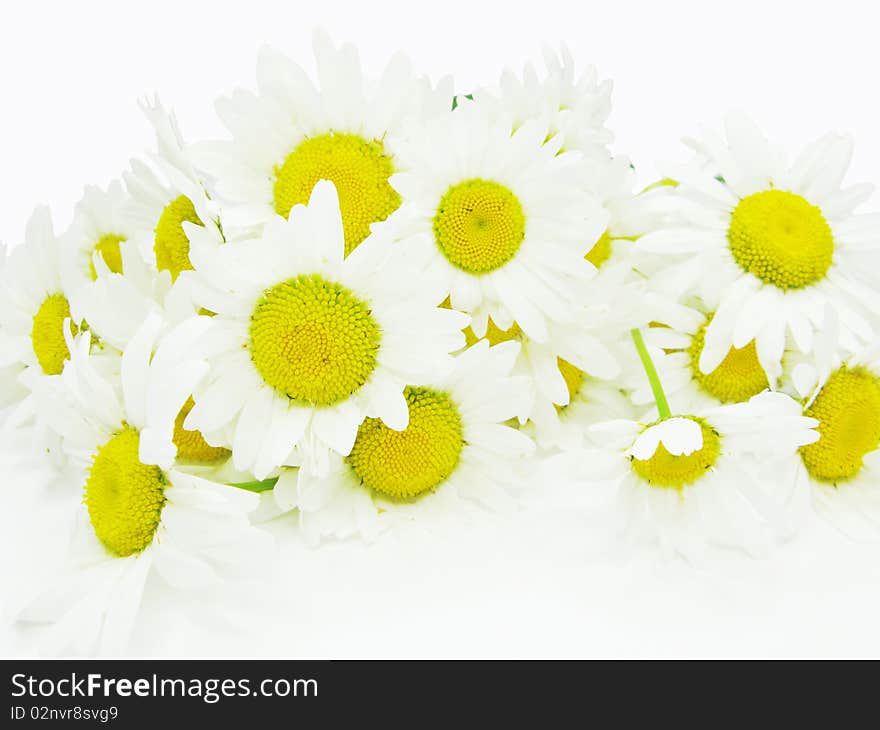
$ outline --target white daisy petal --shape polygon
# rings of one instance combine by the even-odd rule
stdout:
[[[646,460],[652,457],[661,443],[668,452],[674,456],[683,455],[688,455],[702,448],[703,444],[702,430],[699,424],[688,418],[673,417],[665,420],[644,430],[635,441],[632,447],[631,452],[634,457],[641,460]]]

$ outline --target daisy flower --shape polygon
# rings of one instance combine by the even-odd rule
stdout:
[[[5,382],[2,388],[8,399],[9,412],[6,426],[15,430],[24,426],[34,428],[31,443],[37,452],[48,454],[56,466],[60,466],[63,456],[57,448],[57,439],[39,419],[32,393],[42,380],[58,376],[69,358],[67,336],[87,326],[83,320],[80,300],[63,286],[60,270],[60,249],[48,208],[38,206],[27,223],[24,242],[13,249],[5,259],[0,284],[0,340],[2,347],[0,362]]]
[[[675,296],[698,295],[713,314],[700,359],[700,370],[710,374],[727,356],[731,347],[743,348],[754,341],[758,359],[773,386],[782,372],[782,358],[788,336],[799,351],[810,354],[827,306],[833,310],[841,324],[841,346],[851,351],[872,337],[872,322],[878,309],[880,218],[854,213],[857,206],[869,196],[872,186],[840,187],[853,151],[850,138],[831,134],[811,145],[789,166],[780,151],[769,143],[751,121],[732,115],[726,121],[726,139],[707,138],[695,164],[673,175],[679,183],[675,193],[682,203],[683,225],[646,235],[636,244],[639,250],[665,255],[669,263],[653,275],[652,284]]]
[[[755,342],[751,341],[739,349],[731,346],[722,361],[710,372],[704,373],[700,367],[707,329],[714,318],[700,310],[698,302],[692,307],[672,301],[664,297],[654,295],[650,297],[651,325],[643,330],[644,339],[667,395],[676,408],[708,407],[729,403],[744,402],[770,387],[770,382],[758,358]],[[653,396],[650,384],[636,358],[630,357],[626,362],[630,365],[622,380],[636,404],[653,404]]]
[[[189,225],[197,278],[192,292],[197,303],[214,313],[204,346],[211,359],[211,374],[194,395],[195,404],[184,426],[202,432],[211,445],[231,447],[235,466],[262,479],[284,462],[295,445],[305,448],[309,468],[324,470],[331,450],[343,456],[349,454],[365,417],[379,418],[392,429],[403,430],[409,421],[404,386],[423,384],[452,366],[450,353],[464,346],[465,315],[433,306],[420,279],[407,265],[407,257],[392,256],[394,244],[374,234],[347,257],[338,200],[333,184],[322,180],[313,189],[308,207],[295,205],[288,221],[277,216],[266,224],[261,238],[228,243],[218,250],[210,240],[201,248],[206,229]]]
[[[596,268],[583,258],[607,227],[607,215],[578,185],[580,154],[559,152],[561,141],[557,136],[547,141],[548,127],[531,120],[511,134],[509,124],[494,118],[489,108],[477,102],[464,102],[449,116],[426,123],[423,133],[410,138],[401,146],[400,157],[409,171],[396,174],[390,181],[407,202],[394,219],[401,246],[419,259],[427,277],[437,280],[436,302],[449,296],[452,308],[472,314],[474,331],[483,337],[490,314],[498,328],[509,329],[515,322],[532,340],[548,341],[548,321],[563,322],[573,319],[573,302]]]
[[[102,349],[109,345],[121,351],[148,314],[159,306],[155,299],[153,283],[135,248],[122,243],[109,257],[100,249],[91,249],[91,270],[95,278],[72,276],[70,266],[71,236],[55,237],[49,208],[38,207],[28,223],[24,243],[11,251],[3,271],[2,292],[5,302],[0,313],[0,324],[7,342],[4,352],[7,364],[16,362],[28,373],[28,377],[58,375],[69,356],[65,333],[87,329],[93,333],[92,343]],[[129,270],[123,275],[112,271],[120,261]],[[85,200],[105,195],[93,190],[86,194]]]
[[[58,267],[62,290],[76,316],[73,321],[78,327],[87,327],[93,333],[92,344],[109,345],[121,352],[150,311],[157,309],[164,298],[163,289],[145,265],[137,246],[139,224],[129,213],[130,200],[119,182],[114,182],[105,190],[89,186],[77,205],[72,225],[58,240]]]
[[[49,586],[27,601],[18,620],[46,625],[45,647],[57,653],[73,647],[89,653],[96,644],[101,655],[123,650],[136,617],[146,581],[154,574],[174,589],[199,590],[246,571],[257,562],[265,546],[265,535],[250,526],[248,515],[259,500],[255,494],[193,476],[178,466],[173,421],[197,381],[204,375],[208,364],[190,359],[184,352],[207,323],[207,318],[192,319],[167,333],[159,347],[155,345],[163,324],[158,317],[149,317],[123,353],[119,378],[104,378],[94,356],[89,356],[89,333],[67,337],[71,358],[62,375],[38,391],[46,417],[61,436],[70,459],[79,465],[81,495],[66,502],[71,542],[63,568]]]
[[[792,386],[804,400],[804,415],[817,420],[820,440],[800,449],[801,461],[795,468],[798,489],[796,495],[801,500],[801,506],[811,501],[816,511],[847,534],[858,539],[877,540],[880,535],[880,344],[875,344],[844,360],[834,356],[825,360],[820,368],[795,367],[792,379]]]
[[[587,254],[586,259],[601,271],[613,267],[623,267],[629,270],[633,267],[634,242],[643,235],[661,227],[668,217],[670,187],[666,185],[651,186],[639,193],[635,192],[635,171],[629,159],[623,156],[612,157],[604,152],[603,157],[583,166],[581,184],[606,212],[608,222],[605,230]]]
[[[665,553],[695,557],[709,545],[741,548],[751,553],[761,553],[791,530],[783,505],[786,496],[777,476],[797,458],[797,449],[816,440],[815,420],[803,416],[799,405],[785,394],[766,392],[753,397],[748,402],[695,411],[690,415],[669,416],[652,423],[618,420],[592,426],[591,435],[602,449],[586,454],[582,460],[594,478],[614,486],[628,517],[631,536],[658,542]]]
[[[613,85],[610,80],[599,80],[596,68],[590,65],[583,73],[578,74],[570,50],[563,46],[558,53],[549,47],[544,50],[545,70],[541,76],[532,63],[526,64],[521,78],[508,69],[503,72],[497,89],[482,89],[475,95],[481,100],[485,98],[498,105],[512,120],[514,128],[518,128],[530,120],[540,120],[546,123],[552,135],[561,135],[563,149],[590,152],[613,141],[613,134],[604,126],[611,111],[611,94]]]
[[[401,205],[400,194],[388,183],[391,175],[402,168],[396,150],[405,122],[449,113],[453,95],[450,79],[435,88],[424,78],[416,77],[406,56],[395,55],[377,80],[364,75],[355,48],[348,44],[335,49],[324,33],[314,34],[314,46],[319,84],[315,86],[303,69],[275,51],[265,48],[260,51],[257,68],[258,94],[240,90],[217,103],[218,114],[233,136],[233,140],[201,144],[197,149],[202,166],[213,176],[219,196],[224,202],[224,223],[236,229],[260,226],[276,213],[286,218],[294,205],[306,203],[316,182],[326,178],[338,188],[347,254],[368,236],[372,224],[384,220]]]
[[[455,367],[448,375],[421,386],[408,386],[404,392],[410,417],[406,429],[394,430],[376,418],[367,418],[360,427],[350,455],[334,458],[332,468],[325,476],[315,476],[304,470],[285,469],[273,490],[280,509],[297,508],[301,527],[312,541],[326,535],[342,538],[359,533],[371,540],[391,519],[412,517],[418,508],[430,512],[465,498],[493,508],[510,500],[509,489],[520,482],[521,458],[535,449],[532,440],[504,423],[528,407],[529,393],[527,379],[510,375],[520,346],[512,341],[492,347],[482,341],[456,358]]]
[[[137,232],[136,222],[128,215],[129,200],[120,182],[114,180],[106,190],[95,186],[87,186],[82,198],[76,205],[72,224],[60,238],[60,273],[65,290],[76,296],[86,292],[91,284],[98,278],[99,271],[96,267],[94,259],[97,255],[108,271],[121,274],[123,270],[123,251],[132,245],[131,240]]]
[[[38,207],[28,221],[24,243],[11,250],[3,272],[3,305],[0,309],[0,323],[4,337],[3,359],[6,365],[17,364],[23,371],[33,371],[39,375],[48,376],[60,374],[69,355],[65,334],[65,327],[75,332],[80,318],[72,315],[70,298],[62,286],[59,261],[59,245],[48,208]]]
[[[138,160],[131,160],[131,170],[123,175],[131,197],[129,214],[139,231],[134,240],[145,261],[149,262],[153,271],[166,272],[173,283],[183,272],[193,268],[189,255],[190,242],[183,227],[183,222],[209,227],[213,235],[222,241],[217,208],[209,198],[202,180],[190,160],[188,147],[184,141],[175,116],[164,109],[159,100],[155,99],[142,103],[142,108],[155,132],[157,149],[153,156],[154,168]]]
[[[121,352],[148,315],[162,311],[160,306],[146,293],[137,288],[135,271],[143,265],[134,247],[123,247],[120,254],[131,274],[125,276],[111,272],[99,250],[94,251],[92,260],[97,278],[77,288],[61,275],[63,258],[60,250],[64,244],[55,237],[48,209],[40,207],[34,212],[28,224],[24,243],[13,250],[5,261],[0,282],[0,340],[2,344],[0,396],[9,408],[7,426],[12,429],[29,428],[32,436],[27,443],[38,453],[49,456],[55,468],[63,468],[67,462],[65,453],[59,446],[57,434],[45,425],[44,413],[36,408],[32,394],[44,381],[58,378],[69,359],[69,336],[88,331],[92,353],[101,359],[105,375],[118,371]]]

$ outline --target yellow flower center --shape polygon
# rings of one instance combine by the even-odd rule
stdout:
[[[190,242],[181,224],[188,222],[199,225],[204,225],[197,214],[193,203],[188,197],[181,195],[169,203],[163,211],[155,229],[154,248],[158,270],[168,270],[174,282],[182,271],[194,269],[189,257]]]
[[[426,388],[407,387],[404,393],[409,407],[409,424],[403,432],[390,429],[380,419],[369,418],[361,425],[352,452],[347,458],[348,463],[365,486],[390,497],[400,499],[417,497],[434,488],[447,479],[457,466],[464,443],[462,421],[457,407],[448,394]]]
[[[804,288],[821,280],[831,266],[834,248],[832,231],[820,209],[798,195],[780,190],[765,190],[751,195],[741,200],[733,212],[728,232],[729,247],[734,258],[741,267],[764,282],[786,290]]]
[[[94,250],[100,253],[109,270],[114,273],[122,274],[122,259],[121,255],[120,244],[126,240],[126,237],[115,234],[104,234],[94,246]],[[90,260],[90,269],[92,281],[97,279],[97,273],[94,266],[94,262]]]
[[[653,487],[677,489],[679,490],[699,480],[716,462],[720,452],[720,441],[718,433],[703,421],[694,417],[688,417],[700,425],[702,431],[703,443],[701,448],[689,455],[672,455],[662,443],[658,444],[656,451],[649,459],[643,460],[632,458],[631,463],[632,470],[643,480]]]
[[[612,245],[610,233],[606,230],[586,255],[584,258],[598,268],[610,258],[612,251]]]
[[[770,387],[768,379],[758,359],[755,342],[751,341],[742,348],[731,347],[724,359],[711,373],[705,374],[700,370],[699,359],[704,347],[706,329],[712,321],[711,315],[697,331],[693,337],[688,351],[692,376],[706,393],[725,403],[742,402]]]
[[[367,140],[357,134],[338,134],[331,132],[306,139],[300,143],[274,171],[274,205],[276,212],[286,218],[294,205],[307,203],[315,184],[322,178],[333,182],[337,190],[344,229],[346,256],[370,234],[370,224],[384,220],[400,206],[401,198],[387,181],[394,172],[392,158],[386,154],[382,140]]]
[[[833,483],[849,479],[857,475],[863,465],[863,456],[877,449],[880,444],[880,378],[863,368],[850,369],[844,366],[831,375],[813,402],[805,411],[805,415],[819,420],[818,432],[822,435],[817,442],[801,447],[801,457],[810,475],[818,481]]]
[[[71,316],[69,302],[63,294],[57,293],[48,296],[43,302],[34,316],[31,331],[31,340],[33,349],[42,370],[46,375],[57,375],[61,373],[65,362],[70,356],[64,334],[64,321]],[[78,329],[72,321],[69,326],[71,333],[75,335]]]
[[[209,463],[215,462],[228,457],[231,453],[227,448],[210,446],[206,441],[201,432],[185,429],[183,425],[184,421],[194,406],[194,400],[190,397],[184,405],[175,419],[173,435],[173,442],[177,448],[177,456],[179,460]]]
[[[522,243],[525,235],[525,216],[519,200],[507,187],[496,182],[475,178],[452,186],[442,197],[433,220],[433,228],[437,246],[452,265],[470,274],[485,274],[500,268],[514,257]]]
[[[302,404],[328,406],[346,399],[365,383],[375,368],[381,335],[380,327],[373,317],[369,306],[340,284],[326,280],[318,275],[302,275],[266,290],[256,306],[250,324],[250,351],[255,366],[266,382],[280,393]]]
[[[85,484],[84,496],[90,520],[97,537],[110,552],[119,557],[125,557],[142,551],[149,546],[157,529],[165,502],[166,479],[158,466],[143,464],[139,459],[139,434],[135,429],[127,427],[99,448],[95,456]]]

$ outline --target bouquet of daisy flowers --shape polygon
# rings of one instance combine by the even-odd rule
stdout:
[[[553,455],[583,493],[610,493],[609,509],[626,516],[627,540],[649,541],[671,555],[693,556],[719,546],[760,554],[793,535],[813,508],[854,534],[867,535],[880,517],[880,329],[880,215],[857,213],[871,186],[841,187],[853,147],[848,137],[828,134],[790,163],[749,120],[736,115],[692,146],[691,159],[645,189],[636,190],[634,166],[609,149],[610,82],[577,70],[567,51],[546,53],[545,68],[503,73],[497,85],[458,95],[450,79],[429,82],[398,54],[377,78],[363,73],[355,48],[315,35],[317,80],[287,57],[267,48],[257,59],[257,91],[238,90],[216,102],[230,139],[190,144],[157,98],[142,103],[156,136],[155,149],[105,189],[87,188],[68,230],[57,235],[47,208],[36,208],[21,243],[3,256],[0,274],[0,386],[6,438],[20,438],[57,477],[36,500],[53,500],[54,528],[69,544],[49,589],[22,593],[15,620],[36,624],[49,651],[123,651],[150,575],[181,591],[203,591],[251,572],[274,549],[265,522],[294,511],[300,533],[312,542],[378,535],[467,509],[515,506],[526,492],[545,488],[528,466]]]

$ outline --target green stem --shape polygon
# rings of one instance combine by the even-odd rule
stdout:
[[[650,384],[661,421],[672,416],[671,411],[654,364],[649,354],[642,334],[638,328],[631,329],[631,335]]]
[[[228,486],[230,486],[249,491],[259,493],[273,489],[278,480],[278,477],[274,477],[265,480],[240,483],[233,483]]]

